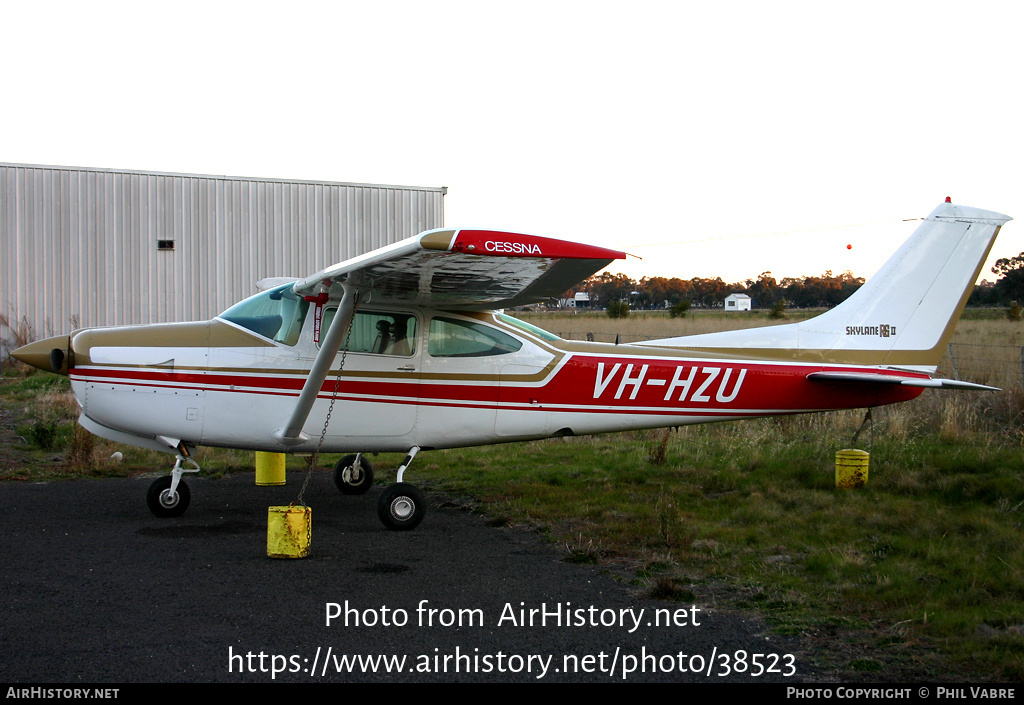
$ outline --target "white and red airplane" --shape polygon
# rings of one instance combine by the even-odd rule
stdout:
[[[901,249],[846,302],[815,318],[792,324],[619,345],[566,341],[496,310],[553,298],[625,254],[602,248],[527,235],[481,230],[437,229],[330,267],[304,279],[263,280],[263,291],[205,322],[86,329],[26,345],[12,354],[28,364],[70,376],[84,428],[106,439],[177,454],[172,473],[155,481],[147,494],[150,508],[157,516],[179,516],[191,497],[181,474],[200,471],[192,456],[197,445],[305,454],[314,451],[352,453],[335,466],[335,483],[346,494],[364,493],[373,481],[368,452],[407,452],[396,480],[381,496],[377,513],[389,529],[412,529],[423,519],[423,495],[403,478],[417,451],[882,405],[910,400],[929,387],[986,389],[990,387],[932,377],[996,235],[1007,216],[946,201],[925,219]]]

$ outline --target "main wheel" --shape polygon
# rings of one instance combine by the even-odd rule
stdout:
[[[171,518],[181,516],[186,510],[190,501],[190,490],[185,482],[180,481],[173,496],[170,491],[172,476],[165,476],[159,478],[152,483],[147,494],[147,503],[150,510],[155,516],[162,518]]]
[[[360,456],[359,466],[355,465],[356,455],[349,455],[342,458],[336,465],[334,469],[334,481],[338,489],[344,494],[357,495],[365,493],[371,486],[373,482],[373,466],[365,456]]]
[[[406,483],[397,483],[386,488],[379,499],[378,508],[378,515],[383,524],[390,530],[410,530],[416,527],[422,520],[425,514],[426,505],[422,493],[413,485]]]

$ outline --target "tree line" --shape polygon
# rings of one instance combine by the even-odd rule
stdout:
[[[781,303],[790,308],[831,308],[852,295],[865,281],[863,277],[856,277],[849,270],[836,275],[829,270],[818,276],[788,277],[777,280],[770,271],[763,272],[755,279],[729,283],[719,278],[690,278],[645,277],[635,280],[621,273],[602,272],[587,279],[571,293],[588,292],[592,307],[604,308],[611,303],[626,302],[632,310],[669,308],[684,301],[697,308],[721,308],[726,297],[737,292],[749,295],[753,308],[769,309]],[[1016,302],[1024,302],[1024,252],[1015,257],[998,259],[991,272],[999,276],[995,282],[983,281],[976,286],[968,302],[972,306],[1008,306]]]
[[[686,300],[695,308],[721,308],[726,297],[735,293],[743,293],[751,297],[753,307],[769,309],[783,300],[787,307],[832,307],[849,297],[865,280],[847,271],[837,275],[828,270],[820,276],[787,277],[779,281],[769,272],[763,272],[755,279],[729,283],[720,278],[690,278],[645,277],[637,281],[619,273],[602,272],[587,279],[575,291],[588,292],[592,306],[602,308],[613,302],[628,302],[631,309],[646,309],[669,308]]]
[[[1015,257],[998,259],[990,271],[1000,277],[994,282],[983,282],[976,286],[967,305],[988,306],[1005,306],[1024,303],[1024,251]]]

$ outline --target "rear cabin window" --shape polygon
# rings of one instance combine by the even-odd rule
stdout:
[[[410,314],[357,311],[354,317],[350,332],[346,334],[348,340],[347,349],[344,342],[341,349],[349,352],[404,356],[412,356],[415,352],[416,328],[416,317]],[[333,308],[324,311],[321,327],[321,341],[325,337],[336,315],[337,309]]]
[[[551,342],[560,341],[559,337],[549,332],[531,324],[516,318],[503,314],[497,314],[498,319],[506,323],[519,328],[536,336],[544,340]]]
[[[518,351],[523,345],[519,340],[499,330],[481,323],[450,318],[436,317],[431,320],[429,328],[428,353],[433,357],[477,357],[507,354]]]
[[[292,291],[291,283],[257,294],[234,305],[221,314],[220,318],[231,322],[264,337],[289,346],[294,346],[297,342],[310,304]]]

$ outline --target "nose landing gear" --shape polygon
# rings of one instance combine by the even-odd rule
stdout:
[[[172,518],[182,516],[190,504],[190,491],[186,483],[181,480],[182,473],[197,473],[201,470],[200,466],[191,458],[187,447],[180,440],[177,446],[176,463],[169,476],[160,477],[151,484],[147,494],[147,504],[151,512],[159,518]],[[186,462],[193,466],[186,469],[181,466]]]
[[[151,512],[159,518],[171,518],[181,516],[186,510],[190,502],[190,491],[186,483],[180,481],[176,488],[172,491],[173,478],[169,476],[164,476],[157,479],[151,484],[147,494],[147,504]]]

